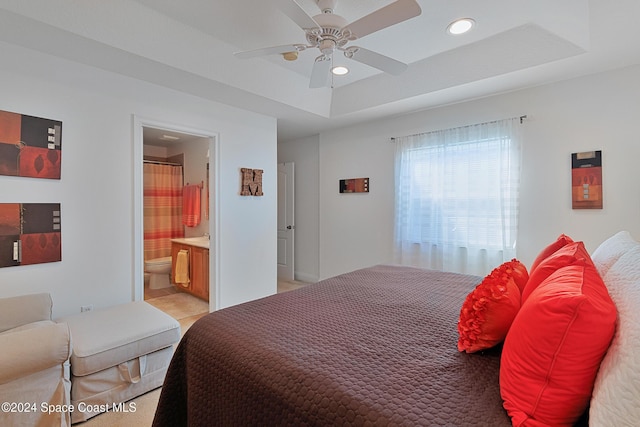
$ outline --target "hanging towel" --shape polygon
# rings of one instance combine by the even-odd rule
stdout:
[[[190,281],[189,276],[189,251],[185,249],[179,251],[176,258],[175,281],[178,285],[179,284],[184,287],[188,287]]]
[[[183,216],[182,221],[185,226],[192,227],[196,226],[200,223],[201,201],[201,188],[197,185],[186,185],[183,190]]]

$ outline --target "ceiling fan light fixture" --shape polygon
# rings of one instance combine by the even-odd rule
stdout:
[[[336,66],[331,69],[331,72],[335,75],[341,76],[346,74],[349,73],[349,69],[347,67],[343,66]]]
[[[468,18],[462,18],[454,21],[448,25],[447,30],[448,34],[457,35],[463,34],[471,30],[475,23],[474,19]]]
[[[290,51],[292,52],[288,52],[282,53],[282,57],[286,60],[289,61],[293,61],[297,60],[298,56],[298,52],[296,51]]]
[[[333,57],[336,51],[342,51],[347,58],[392,75],[399,75],[409,66],[390,57],[366,49],[347,45],[351,42],[386,28],[419,16],[423,12],[417,0],[385,0],[388,4],[351,22],[334,12],[335,5],[341,0],[314,0],[321,13],[311,17],[299,4],[300,0],[277,0],[278,8],[303,30],[307,44],[289,44],[233,53],[238,58],[245,59],[268,55],[279,54],[286,60],[292,61],[296,59],[299,52],[309,49],[319,50],[321,54],[315,60],[312,66],[309,87],[314,88],[326,87],[330,76],[342,74],[332,74]],[[350,71],[345,68],[333,70],[333,73],[346,73]],[[308,3],[312,0],[303,0]]]

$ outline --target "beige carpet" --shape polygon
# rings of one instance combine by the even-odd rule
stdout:
[[[135,405],[135,410],[127,413],[119,412],[105,412],[75,426],[88,427],[127,427],[131,426],[142,427],[147,427],[151,426],[160,394],[160,387],[134,399],[129,402]],[[182,334],[197,320],[209,312],[208,303],[204,301],[185,293],[173,293],[173,294],[147,299],[146,301],[177,319],[181,323]],[[286,282],[278,281],[278,292],[284,292],[304,286],[306,284],[299,282]]]

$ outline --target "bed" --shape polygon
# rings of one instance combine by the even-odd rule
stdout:
[[[543,425],[532,417],[544,418],[544,405],[524,417],[512,408],[505,372],[505,354],[513,345],[517,356],[532,359],[545,354],[546,349],[533,348],[531,353],[523,352],[509,335],[503,344],[470,354],[458,350],[458,322],[463,304],[481,281],[480,277],[400,266],[380,265],[340,275],[300,289],[264,298],[214,312],[197,321],[185,334],[175,352],[164,383],[154,419],[153,426],[281,425],[302,426],[354,425],[505,426],[516,425]],[[629,240],[621,251],[606,242],[594,264],[612,284],[620,274],[632,278],[610,292],[617,305],[622,301],[618,315],[618,329],[593,387],[594,379],[606,348],[599,354],[580,407],[570,425],[582,414],[578,424],[584,424],[589,411],[584,408],[591,400],[592,425],[629,425],[640,417],[640,356],[640,341],[629,340],[622,324],[630,322],[637,331],[640,291],[629,295],[629,289],[640,289],[640,245],[627,234],[621,240]],[[549,350],[555,367],[565,363],[568,376],[582,353],[594,353],[587,347],[597,340],[589,329],[588,343],[581,335],[573,338],[581,340],[566,361],[558,360],[559,349]],[[522,385],[518,376],[511,392],[533,392],[533,398],[550,397],[553,418],[556,397],[548,393],[549,377],[543,377],[545,391],[537,392],[535,381]],[[554,243],[540,253],[555,261],[569,262],[567,273],[586,267],[584,259],[550,256]],[[563,269],[557,266],[549,278],[536,277],[545,293]],[[627,251],[634,252],[619,272],[615,270]],[[538,328],[537,321],[533,332],[555,331],[556,327]],[[510,336],[525,307],[524,303],[509,332]],[[620,377],[632,385],[619,391]],[[612,336],[600,340],[608,347]],[[528,297],[536,301],[537,289]],[[554,319],[552,325],[561,324],[562,320]],[[636,271],[629,276],[628,266]],[[544,262],[539,269],[549,269]],[[630,356],[632,361],[619,360]]]
[[[376,266],[345,274],[299,289],[215,312],[199,320],[186,333],[176,351],[166,378],[153,426],[258,425],[266,420],[275,425],[450,425],[453,418],[457,425],[472,425],[481,420],[484,425],[509,426],[511,421],[502,407],[498,382],[499,348],[479,355],[458,352],[456,323],[463,300],[482,278],[473,276],[396,266]]]

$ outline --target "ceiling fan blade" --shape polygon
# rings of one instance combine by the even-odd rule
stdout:
[[[276,54],[282,54],[288,52],[293,52],[300,51],[304,50],[305,46],[301,45],[289,44],[291,45],[283,45],[264,48],[247,51],[234,52],[234,56],[241,59],[246,59],[261,56]]]
[[[350,24],[346,27],[359,39],[367,35],[417,16],[421,14],[421,9],[416,0],[398,0],[390,4],[377,10]]]
[[[373,67],[390,74],[394,75],[398,75],[405,71],[408,67],[408,65],[384,55],[363,48],[355,46],[345,50],[345,55],[346,57]]]
[[[329,56],[322,55],[317,57],[314,64],[310,80],[309,88],[318,88],[327,86],[328,77],[332,62]]]
[[[320,27],[313,18],[306,13],[295,0],[278,0],[278,8],[300,27],[304,30],[309,29],[316,28]]]

